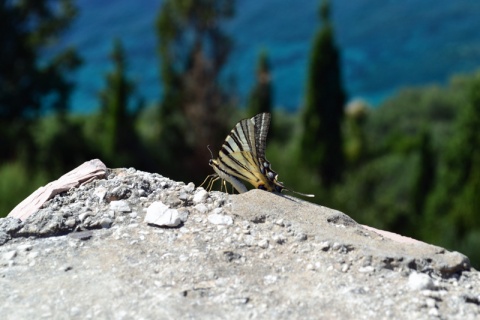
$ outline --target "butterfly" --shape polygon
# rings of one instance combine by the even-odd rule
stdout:
[[[209,185],[210,187],[216,180],[221,179],[228,182],[240,193],[246,192],[247,189],[241,180],[248,182],[255,188],[279,193],[283,190],[290,191],[308,197],[314,197],[314,195],[300,193],[286,188],[282,183],[278,181],[278,174],[272,170],[270,162],[265,158],[266,140],[272,116],[268,113],[261,113],[249,119],[244,119],[237,123],[225,140],[222,146],[217,159],[210,159],[209,164],[214,170],[215,174],[211,175],[212,179]]]

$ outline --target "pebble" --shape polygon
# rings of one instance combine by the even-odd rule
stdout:
[[[70,228],[73,228],[75,226],[76,222],[77,221],[73,218],[70,218],[65,221],[65,225]]]
[[[111,210],[113,210],[119,212],[131,212],[131,209],[127,202],[123,200],[120,200],[116,201],[111,201],[109,206]]]
[[[286,237],[282,234],[275,234],[272,236],[272,240],[276,243],[279,244],[284,244],[286,241]]]
[[[408,287],[412,290],[430,290],[434,288],[434,284],[431,278],[426,274],[414,272],[413,272],[409,275],[408,282]]]
[[[358,271],[362,273],[370,273],[374,271],[375,270],[374,267],[370,266],[366,266],[364,267],[360,267]]]
[[[181,192],[178,196],[179,199],[183,201],[187,201],[189,197],[187,193],[185,192]]]
[[[428,313],[430,316],[434,316],[435,317],[439,316],[439,312],[437,308],[432,308],[430,309],[429,309]]]
[[[258,244],[259,247],[265,249],[267,249],[269,245],[269,241],[267,239],[263,239],[259,241]]]
[[[245,235],[243,239],[244,243],[248,246],[253,246],[255,243],[255,238],[251,235]]]
[[[110,218],[105,217],[101,219],[100,222],[101,227],[105,229],[110,228],[113,222]]]
[[[99,188],[95,189],[94,194],[95,195],[102,201],[105,197],[107,192],[107,189],[103,187],[97,187]]]
[[[147,209],[147,213],[144,220],[146,223],[153,224],[160,226],[175,227],[179,225],[183,222],[182,218],[186,219],[184,214],[181,215],[177,209],[171,209],[167,206],[161,202],[158,201],[151,204]]]
[[[194,183],[190,182],[191,183],[188,183],[186,187],[184,189],[186,192],[191,193],[195,190],[195,186]]]
[[[204,214],[207,212],[208,212],[208,207],[203,203],[198,203],[198,204],[194,206],[195,210],[196,210],[201,213]]]
[[[236,298],[231,298],[230,302],[235,305],[240,305],[248,303],[249,299],[248,297],[240,297]]]
[[[298,233],[300,234],[296,234],[295,237],[295,241],[302,242],[307,240],[307,235],[303,233]]]
[[[325,241],[321,243],[320,244],[320,249],[323,251],[327,251],[330,249],[331,243],[329,241]]]
[[[208,221],[213,224],[218,225],[232,225],[233,223],[233,218],[227,215],[224,215],[213,213],[208,216]]]
[[[278,281],[278,276],[270,274],[271,275],[268,275],[264,276],[264,284],[267,285],[273,284]]]
[[[436,302],[435,300],[431,298],[427,298],[426,301],[426,303],[427,307],[432,308],[436,307]]]
[[[129,216],[131,218],[136,218],[138,215],[139,214],[135,211],[134,211],[130,213]]]
[[[204,203],[208,196],[208,192],[207,191],[203,189],[199,189],[195,194],[192,201],[193,201],[194,204]]]
[[[223,208],[216,208],[212,210],[212,214],[216,214],[219,215],[223,214]]]

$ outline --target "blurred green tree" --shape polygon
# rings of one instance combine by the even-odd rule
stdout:
[[[223,88],[219,84],[218,78],[231,50],[231,40],[221,29],[221,22],[233,16],[234,1],[226,0],[167,0],[163,4],[157,18],[157,28],[161,69],[161,76],[163,83],[163,98],[160,108],[160,136],[163,161],[162,170],[173,178],[197,181],[212,171],[207,162],[210,156],[207,145],[220,146],[229,126],[227,121],[229,113],[227,109],[228,100]]]
[[[343,142],[341,127],[344,114],[345,95],[341,81],[340,61],[339,52],[334,42],[333,28],[329,19],[330,11],[329,1],[324,0],[321,5],[320,12],[322,27],[316,34],[313,44],[308,71],[306,100],[306,104],[303,116],[304,131],[301,141],[301,154],[303,162],[311,168],[315,168],[321,179],[323,186],[327,188],[340,181],[344,165]]]
[[[348,164],[353,167],[360,165],[368,156],[368,150],[365,129],[365,124],[368,118],[369,108],[365,102],[360,100],[356,100],[349,103],[345,111],[346,118],[344,131],[345,141],[345,154]]]
[[[415,221],[419,221],[424,212],[427,199],[435,184],[436,172],[436,156],[432,146],[430,133],[426,127],[420,134],[418,146],[419,159],[416,173],[415,174],[412,197],[413,195],[413,204],[412,208],[414,212],[411,214],[413,221],[412,222],[415,226]],[[412,228],[411,236],[420,236],[419,228]]]
[[[121,166],[142,166],[143,152],[139,152],[142,147],[135,129],[134,125],[138,116],[143,108],[143,103],[142,99],[138,99],[138,103],[132,105],[135,87],[133,82],[128,78],[127,71],[127,65],[125,53],[122,43],[119,39],[115,39],[113,43],[113,49],[110,57],[114,67],[113,71],[106,75],[106,85],[99,95],[101,104],[100,113],[100,123],[103,127],[101,130],[103,139],[102,144],[102,152],[109,164],[116,167]]]
[[[480,256],[478,252],[480,224],[478,217],[480,209],[480,151],[480,73],[477,73],[468,85],[468,99],[465,104],[461,106],[451,140],[446,150],[445,159],[439,173],[438,183],[428,204],[426,220],[425,237],[432,242],[450,247],[463,248],[461,247],[476,248],[475,261],[480,264]],[[474,240],[476,243],[467,243]]]
[[[249,98],[248,109],[248,116],[251,117],[259,113],[265,112],[270,113],[272,112],[272,89],[271,78],[270,63],[268,53],[266,50],[262,50],[259,55],[256,71],[256,83],[251,93]]]
[[[80,60],[75,51],[70,48],[45,58],[44,52],[71,23],[77,12],[72,0],[40,0],[38,1],[1,1],[0,6],[0,65],[0,143],[2,150],[0,157],[6,160],[15,160],[23,153],[28,161],[33,161],[34,148],[30,127],[39,116],[52,111],[64,115],[68,107],[68,101],[73,85],[67,74],[79,66]]]

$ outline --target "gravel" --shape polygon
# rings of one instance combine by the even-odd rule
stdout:
[[[219,192],[208,192],[189,183],[176,182],[160,175],[130,169],[110,169],[106,178],[89,182],[79,187],[57,195],[24,222],[13,218],[0,218],[0,313],[3,319],[53,318],[58,319],[112,318],[117,319],[149,318],[272,319],[480,319],[480,274],[470,266],[469,259],[462,254],[420,242],[401,243],[360,225],[343,213],[287,196],[255,190],[239,195],[229,195]],[[160,203],[165,212],[177,212],[180,222],[176,225],[158,226],[144,221],[149,209],[155,203]]]

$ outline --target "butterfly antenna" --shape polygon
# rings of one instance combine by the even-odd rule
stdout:
[[[211,150],[209,145],[207,145],[207,149],[208,149],[211,155],[211,159],[213,159],[213,154]]]
[[[284,190],[300,195],[305,197],[309,197],[312,198],[316,196],[313,194],[307,194],[299,192],[289,189],[287,189],[285,188]]]

